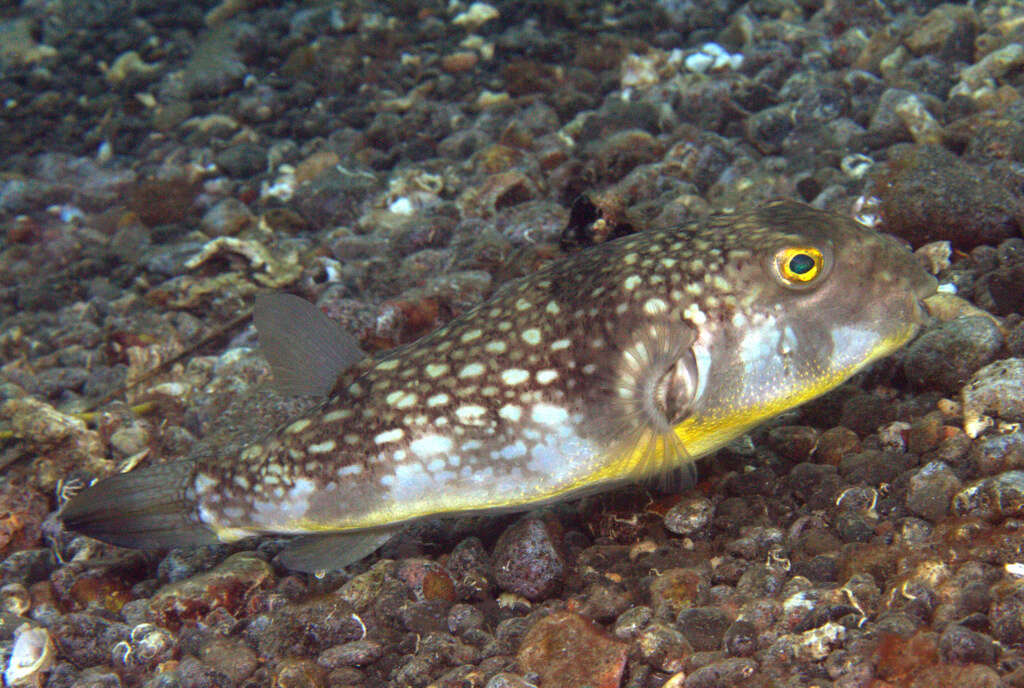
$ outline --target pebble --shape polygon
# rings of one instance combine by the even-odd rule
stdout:
[[[364,666],[374,663],[384,655],[385,647],[380,642],[372,640],[357,640],[340,645],[330,647],[319,654],[316,660],[318,664],[331,669],[350,666]]]
[[[667,530],[678,535],[692,535],[704,529],[710,524],[714,514],[714,505],[712,501],[703,497],[684,497],[667,511],[664,518],[664,525]]]
[[[211,571],[166,585],[157,591],[150,600],[149,609],[156,623],[175,630],[185,621],[198,619],[215,609],[222,608],[234,614],[244,606],[252,594],[273,584],[274,578],[271,566],[251,552],[240,552],[229,557]]]
[[[522,595],[531,600],[542,599],[551,595],[562,585],[568,564],[563,548],[561,526],[556,520],[550,517],[527,516],[521,519],[504,531],[495,545],[493,557],[493,567],[496,582],[502,590]]]
[[[777,426],[769,429],[766,440],[769,446],[778,454],[789,461],[796,463],[808,461],[817,443],[819,432],[814,428],[806,426]]]
[[[214,162],[228,175],[235,178],[246,178],[265,172],[267,167],[267,155],[265,149],[257,144],[249,143],[240,143],[220,151],[214,158]]]
[[[754,660],[746,658],[730,658],[715,662],[702,667],[691,673],[682,684],[683,688],[723,688],[741,685],[757,671],[759,665]]]
[[[939,653],[944,662],[962,664],[976,664],[994,665],[999,652],[993,639],[985,634],[976,632],[955,623],[949,625],[942,634],[939,641]]]
[[[256,654],[240,637],[225,637],[219,634],[213,634],[203,643],[197,656],[200,661],[211,669],[225,676],[230,680],[239,684],[252,674],[259,665],[259,661]]]
[[[968,456],[969,460],[977,473],[984,476],[991,475],[1018,469],[1024,469],[1024,433],[1017,431],[1004,434],[983,437],[972,444]]]
[[[677,617],[680,612],[694,605],[698,595],[704,591],[710,584],[709,576],[705,571],[695,568],[675,568],[661,571],[650,583],[650,594],[651,604],[656,618],[664,619]]]
[[[1024,358],[1007,358],[992,363],[978,370],[961,390],[961,398],[965,431],[971,438],[976,437],[995,422],[989,414],[1001,420],[1016,423],[1024,421]]]
[[[994,360],[1003,346],[1003,336],[996,324],[988,317],[972,316],[958,318],[929,329],[908,346],[903,356],[903,369],[908,379],[919,389],[937,389],[947,393],[953,393],[959,390],[976,371]]]
[[[1012,470],[970,483],[954,495],[953,507],[957,515],[974,517],[992,521],[1005,518],[1024,516],[1024,470]]]
[[[732,621],[726,613],[715,607],[693,607],[695,608],[681,610],[675,624],[696,651],[706,651],[721,650],[725,632],[730,625]]]
[[[654,622],[645,628],[635,639],[632,645],[643,659],[657,670],[672,673],[682,669],[684,659],[691,654],[694,650],[684,634],[672,627],[662,622]]]
[[[534,624],[523,639],[516,660],[521,671],[537,673],[544,688],[578,688],[583,685],[598,688],[619,688],[626,665],[628,645],[609,636],[593,622],[577,614],[562,611],[553,613]]]
[[[989,376],[985,394],[961,389],[999,356],[1024,356],[1024,248],[1019,166],[1024,162],[1024,99],[1020,98],[1022,23],[1010,3],[757,2],[731,14],[727,3],[659,2],[655,13],[624,3],[554,3],[539,13],[513,5],[326,4],[310,9],[246,0],[225,0],[211,10],[138,2],[132,20],[79,3],[24,3],[0,25],[5,174],[0,181],[0,313],[3,374],[32,396],[0,386],[8,443],[0,502],[0,603],[49,631],[58,655],[43,680],[49,687],[376,686],[525,688],[530,685],[614,685],[623,688],[826,683],[835,687],[1023,684],[1018,526],[1024,515],[1024,460],[1013,375]],[[219,449],[210,419],[221,416],[214,394],[237,394],[266,374],[257,354],[196,355],[161,373],[158,417],[80,423],[81,398],[99,399],[244,309],[254,284],[306,294],[360,332],[374,351],[408,342],[472,307],[512,277],[532,272],[561,252],[623,233],[669,227],[776,195],[799,197],[906,237],[960,306],[946,309],[910,348],[714,457],[697,488],[652,502],[629,490],[557,507],[525,524],[509,517],[416,528],[373,559],[327,577],[276,576],[261,563],[223,559],[239,545],[176,550],[159,557],[112,550],[53,529],[58,481],[110,473],[112,457],[189,455],[199,443]],[[558,246],[583,193],[594,208],[571,245]],[[962,398],[968,411],[993,425],[974,439],[954,427]],[[250,352],[251,327],[209,346]],[[11,650],[14,622],[0,610],[0,641]],[[270,559],[281,543],[268,538],[250,556]],[[148,400],[145,384],[124,401]],[[25,444],[32,461],[14,460]]]
[[[962,483],[951,468],[944,463],[936,461],[925,465],[910,478],[906,500],[907,508],[912,512],[934,523],[939,522],[950,513],[952,497],[961,489]]]
[[[862,446],[858,434],[847,428],[839,426],[823,431],[818,437],[814,449],[813,455],[817,461],[829,465],[838,466],[842,458],[847,455],[858,452]]]
[[[938,239],[949,240],[956,249],[967,250],[981,244],[995,244],[1019,233],[1024,225],[1024,203],[985,173],[938,145],[926,144],[906,148],[893,155],[887,167],[879,176],[883,181],[879,210],[889,232],[904,238],[916,247]]]

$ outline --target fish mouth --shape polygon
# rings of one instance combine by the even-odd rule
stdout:
[[[936,294],[938,289],[938,282],[936,278],[927,273],[922,273],[922,276],[912,285],[914,308],[914,322],[918,325],[923,325],[927,322],[930,312],[927,304],[927,300]]]
[[[938,282],[936,278],[930,274],[924,273],[922,278],[917,280],[913,288],[919,300],[924,300],[938,291]]]

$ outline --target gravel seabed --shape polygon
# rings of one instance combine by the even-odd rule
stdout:
[[[38,0],[0,8],[0,646],[6,683],[53,688],[212,686],[514,688],[1024,686],[1024,89],[1024,3],[1012,0],[963,4],[797,0],[674,2],[187,2]],[[663,495],[638,486],[528,514],[423,522],[362,563],[321,578],[290,573],[273,561],[282,539],[152,553],[124,551],[60,531],[54,512],[78,487],[130,465],[230,452],[310,402],[274,396],[248,315],[257,290],[284,289],[313,300],[375,353],[414,340],[486,298],[496,287],[590,241],[679,223],[785,196],[848,216],[905,239],[955,299],[911,345],[819,400],[784,415],[702,462],[696,487]]]

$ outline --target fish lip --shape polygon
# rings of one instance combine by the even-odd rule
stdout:
[[[914,286],[914,290],[919,300],[924,300],[938,291],[938,280],[932,275],[925,273],[924,278],[926,279],[918,280],[916,285]]]
[[[919,326],[927,323],[929,316],[929,309],[924,301],[938,292],[938,282],[935,277],[927,273],[923,273],[923,279],[919,279],[912,285],[913,295],[912,300],[914,304],[913,313],[913,321]]]

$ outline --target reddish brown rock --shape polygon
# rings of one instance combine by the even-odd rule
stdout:
[[[150,601],[150,610],[157,624],[170,628],[177,628],[183,621],[200,618],[215,608],[222,608],[232,614],[241,610],[254,592],[272,585],[274,578],[270,565],[250,552],[240,552],[229,557],[213,570],[166,586],[159,590]]]
[[[524,637],[517,659],[520,671],[537,673],[540,677],[540,684],[547,688],[576,688],[589,685],[594,688],[617,688],[620,684],[626,663],[628,645],[612,638],[596,624],[577,614],[569,612],[556,612],[536,623]]]

